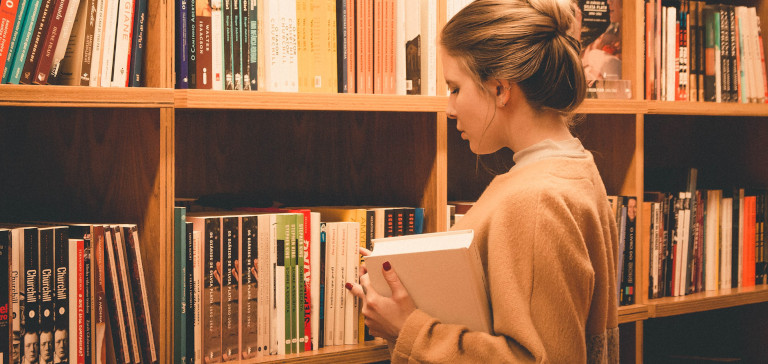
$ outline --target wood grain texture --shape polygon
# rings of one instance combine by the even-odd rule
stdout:
[[[176,111],[176,197],[196,197],[219,194],[226,199],[233,194],[248,198],[232,204],[278,201],[290,205],[384,205],[419,206],[428,187],[436,156],[436,127],[434,115],[415,113],[378,113],[267,111]]]
[[[647,302],[649,316],[655,318],[680,315],[699,312],[759,303],[768,301],[768,286],[764,285],[758,285],[756,286],[743,288],[724,289],[713,291],[707,291],[684,296],[674,297],[667,297],[651,300]]]
[[[318,350],[299,354],[277,355],[260,357],[243,361],[242,364],[261,363],[343,363],[368,363],[386,361],[390,359],[389,351],[385,341],[380,338],[357,345],[345,345],[325,347]]]
[[[103,88],[95,87],[40,85],[22,85],[2,84],[0,88],[0,106],[56,107],[107,107],[136,108],[152,108],[173,106],[173,90],[150,88]]]
[[[169,211],[162,195],[170,193],[162,185],[166,171],[161,170],[159,114],[158,109],[21,108],[5,107],[0,116],[0,167],[0,221],[17,221],[40,220],[97,223],[138,223],[153,328],[156,337],[168,330],[164,325],[165,307],[168,274],[166,264],[170,220],[161,217]]]

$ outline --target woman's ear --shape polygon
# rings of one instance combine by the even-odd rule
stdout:
[[[517,85],[507,80],[497,80],[496,89],[496,107],[505,107],[509,103],[512,98],[513,91],[512,88]]]

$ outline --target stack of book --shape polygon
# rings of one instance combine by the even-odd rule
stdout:
[[[423,208],[379,208],[326,206],[285,209],[245,208],[238,211],[188,213],[185,207],[175,207],[175,324],[174,361],[233,361],[266,355],[299,353],[333,345],[356,344],[367,339],[358,301],[345,289],[346,282],[357,282],[361,257],[358,251],[360,247],[372,248],[371,241],[378,237],[418,234],[422,231]]]
[[[149,310],[137,225],[133,224],[108,225],[35,223],[37,224],[8,224],[0,226],[1,269],[10,271],[8,283],[0,296],[0,307],[8,304],[10,298],[12,352],[8,354],[8,330],[0,331],[0,356],[11,358],[13,362],[64,362],[75,363],[96,362],[107,359],[107,335],[111,335],[114,358],[108,358],[118,363],[159,363]],[[55,342],[57,347],[63,342],[66,347],[53,351]]]
[[[11,0],[0,3],[0,70],[2,74],[2,83],[21,84],[56,84],[110,87],[142,86],[145,32],[147,12],[147,0]]]

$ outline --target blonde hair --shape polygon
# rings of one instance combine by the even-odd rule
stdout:
[[[572,3],[568,0],[475,0],[460,11],[446,24],[441,33],[440,43],[448,54],[456,58],[482,88],[484,82],[490,79],[508,80],[517,83],[533,107],[539,109],[549,109],[568,114],[580,105],[586,94],[585,74],[580,59],[581,43],[568,33],[575,21]]]

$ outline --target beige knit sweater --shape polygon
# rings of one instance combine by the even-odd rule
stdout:
[[[618,363],[617,293],[617,227],[606,196],[606,191],[590,153],[584,158],[552,157],[517,166],[505,174],[496,177],[469,212],[457,223],[454,229],[474,229],[488,282],[495,335],[469,331],[462,326],[443,324],[418,309],[410,315],[392,348],[392,363],[491,363],[514,362],[569,363]]]

